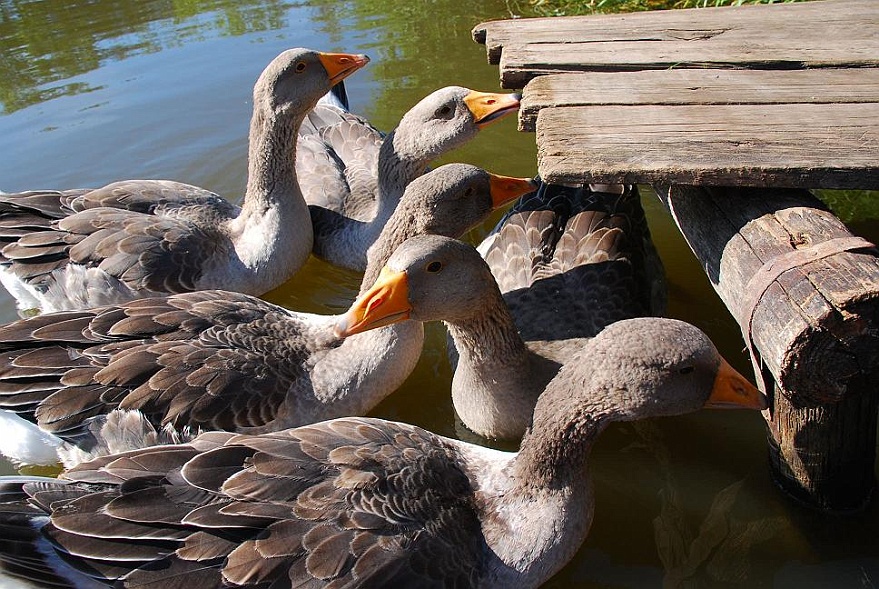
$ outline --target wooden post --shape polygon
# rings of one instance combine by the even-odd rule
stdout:
[[[771,400],[766,416],[770,438],[770,463],[774,479],[788,493],[811,506],[827,510],[856,511],[867,506],[875,486],[876,437],[879,375],[879,259],[874,246],[856,237],[809,192],[800,190],[755,188],[705,188],[675,186],[656,189],[722,299],[738,321],[755,363],[758,384],[766,381]]]

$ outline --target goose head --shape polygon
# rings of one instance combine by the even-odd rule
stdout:
[[[488,266],[473,247],[457,240],[439,235],[419,235],[408,239],[394,251],[373,286],[362,294],[336,324],[335,332],[340,338],[407,319],[422,321],[442,320],[453,321],[469,318],[484,311],[486,305],[501,300],[500,293]]]
[[[271,112],[282,114],[286,112],[304,116],[332,86],[366,65],[369,61],[368,56],[361,54],[333,53],[321,52],[303,48],[294,48],[283,52],[270,62],[259,77],[254,87],[254,106],[263,106]]]
[[[610,415],[613,420],[627,420],[684,414],[703,408],[734,408],[765,409],[766,397],[741,375],[723,358],[707,335],[700,329],[686,322],[670,318],[642,317],[615,322],[604,329],[564,366],[544,391],[558,403],[562,397],[582,397],[571,402],[587,408],[590,414]],[[550,414],[558,409],[547,406],[540,409]],[[538,402],[538,406],[549,403],[550,399]]]
[[[523,195],[537,189],[537,183],[530,179],[497,175],[472,165],[456,163],[444,165],[416,179],[409,185],[398,207],[404,216],[408,216],[416,221],[418,233],[452,236],[459,236],[484,220],[491,211]]]
[[[402,159],[427,162],[469,141],[486,125],[518,110],[521,96],[517,94],[490,93],[480,92],[457,86],[450,86],[435,91],[421,100],[403,116],[392,137],[393,148]]]
[[[402,242],[413,235],[430,234],[458,237],[474,226],[484,221],[491,211],[523,195],[536,190],[537,184],[534,180],[496,175],[471,165],[455,163],[443,165],[412,181],[406,189],[392,216],[385,225],[380,235],[367,251],[368,264],[363,281],[363,288],[371,286],[377,277],[382,265]]]
[[[539,396],[533,414],[531,425],[523,438],[515,469],[523,486],[535,488],[555,487],[563,488],[582,475],[592,443],[609,423],[687,414],[706,408],[765,409],[767,404],[766,396],[729,365],[704,332],[689,323],[669,318],[643,317],[615,322],[604,329],[568,360]]]

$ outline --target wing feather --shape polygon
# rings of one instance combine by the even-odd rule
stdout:
[[[232,429],[264,426],[281,417],[294,421],[298,416],[284,414],[288,391],[309,395],[311,354],[338,344],[329,323],[313,326],[281,308],[253,297],[219,291],[201,291],[166,297],[160,297],[82,312],[63,312],[15,322],[0,329],[0,355],[5,361],[0,368],[0,406],[36,419],[41,426],[71,439],[86,432],[89,419],[119,408],[142,411],[157,428],[166,423],[178,428]],[[299,419],[307,422],[313,418],[303,413]]]
[[[386,586],[467,587],[477,584],[486,550],[473,502],[473,490],[454,449],[446,440],[413,426],[365,418],[346,418],[266,435],[205,434],[188,445],[160,447],[101,458],[67,471],[61,481],[34,480],[3,494],[8,500],[0,504],[0,520],[28,526],[27,517],[50,517],[41,527],[60,557],[88,575],[139,587],[216,587],[225,583],[245,587],[365,587]],[[302,446],[322,447],[318,460]]]
[[[227,238],[217,231],[219,221],[236,217],[239,209],[217,195],[200,188],[175,182],[156,180],[131,180],[116,183],[94,190],[40,191],[0,195],[0,264],[19,279],[42,292],[48,291],[59,277],[56,273],[71,263],[100,268],[132,289],[162,292],[182,292],[194,289],[207,259],[231,247]]]

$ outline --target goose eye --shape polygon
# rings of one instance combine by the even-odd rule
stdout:
[[[685,366],[679,369],[679,374],[688,374],[692,373],[695,369],[695,367],[693,366]]]
[[[437,111],[437,115],[443,117],[448,115],[452,112],[452,108],[448,105],[444,105]]]
[[[299,73],[303,72],[306,68],[306,63],[303,61],[301,61],[296,63],[295,68],[295,73]]]
[[[425,268],[427,272],[432,273],[438,273],[443,267],[442,262],[434,261],[427,264]]]
[[[468,187],[464,192],[464,196],[468,198],[469,198],[473,197],[475,193],[475,189],[472,187]]]

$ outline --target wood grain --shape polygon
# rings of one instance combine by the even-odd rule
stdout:
[[[520,109],[520,130],[534,131],[537,115],[541,109],[566,106],[724,104],[872,103],[879,103],[879,68],[825,68],[801,70],[688,69],[649,70],[629,72],[596,72],[548,75],[535,78],[525,88]]]
[[[591,106],[542,109],[537,118],[538,169],[540,176],[550,182],[648,183],[879,189],[879,170],[876,166],[876,154],[879,147],[879,109],[875,103],[854,104],[626,106]]]
[[[879,34],[864,38],[859,36],[847,35],[845,31],[827,32],[833,36],[807,42],[807,35],[815,35],[817,31],[802,31],[802,37],[779,37],[768,40],[757,40],[763,33],[763,29],[753,32],[749,39],[742,34],[736,38],[670,42],[664,41],[645,41],[586,43],[515,44],[507,47],[501,59],[501,85],[505,88],[523,88],[528,81],[539,75],[566,72],[685,68],[753,68],[782,70],[791,69],[832,67],[879,67]]]

